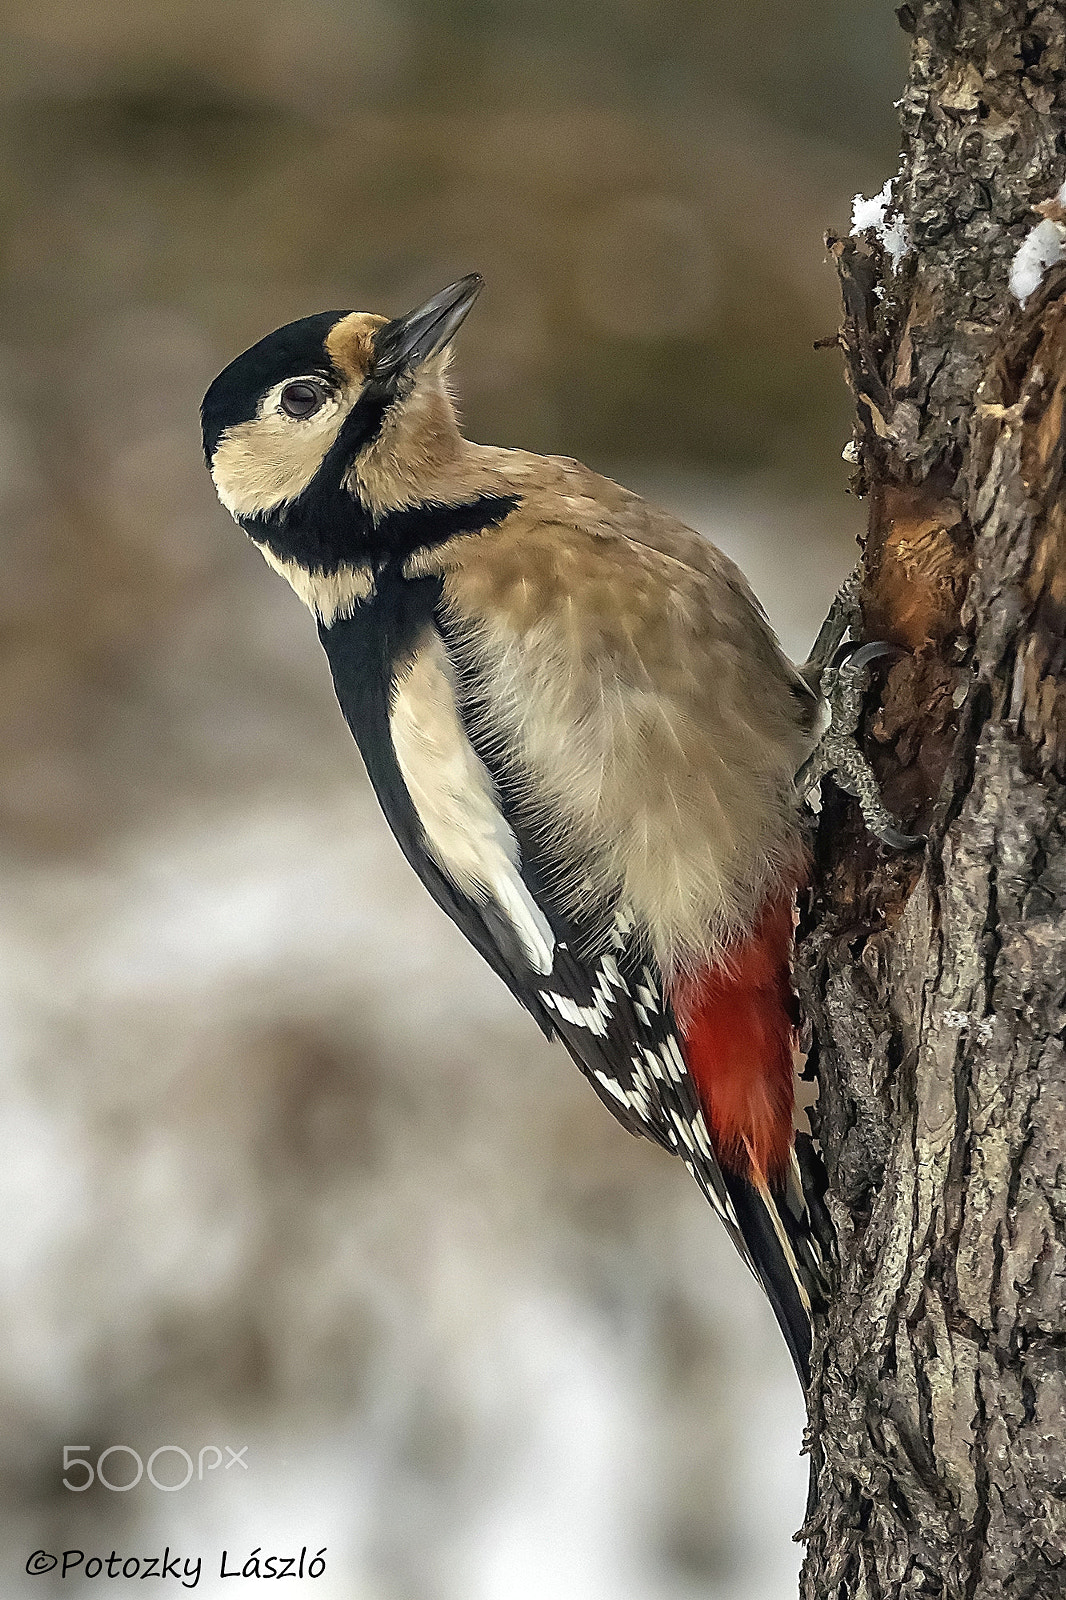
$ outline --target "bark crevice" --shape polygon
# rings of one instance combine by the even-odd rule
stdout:
[[[867,636],[889,638],[911,652],[873,692],[863,734],[888,802],[905,826],[927,834],[925,852],[889,858],[865,835],[853,804],[827,797],[815,844],[815,884],[801,924],[796,968],[821,1089],[815,1115],[830,1177],[826,1205],[839,1244],[840,1274],[815,1363],[810,1412],[814,1491],[802,1588],[805,1599],[1059,1600],[1066,1591],[1066,1162],[1061,1154],[1066,1103],[1066,266],[1051,269],[1023,309],[1008,289],[1013,254],[1066,178],[1066,18],[1061,7],[996,0],[935,0],[900,8],[913,42],[910,78],[901,103],[904,159],[894,190],[910,245],[897,271],[875,235],[830,239],[843,299],[842,355],[855,402],[856,485],[870,509],[861,600]]]

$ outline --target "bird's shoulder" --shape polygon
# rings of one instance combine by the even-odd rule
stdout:
[[[754,618],[758,635],[766,626],[762,610],[739,569],[715,545],[675,516],[573,458],[472,445],[466,468],[476,493],[514,501],[509,514],[471,537],[460,537],[422,552],[409,563],[409,574],[442,573],[453,601],[461,611],[515,607],[531,619],[561,606],[622,619],[636,607],[648,621],[657,616],[668,626],[703,632],[712,617],[719,637],[749,629]]]
[[[571,457],[543,456],[524,451],[477,447],[479,459],[490,469],[502,492],[512,495],[518,503],[505,524],[509,533],[536,528],[548,529],[560,544],[577,535],[612,545],[624,542],[710,577],[744,581],[735,565],[708,540],[669,511]]]

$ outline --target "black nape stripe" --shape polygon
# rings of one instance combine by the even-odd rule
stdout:
[[[431,548],[459,535],[479,532],[499,525],[521,502],[517,495],[486,495],[455,505],[432,502],[376,515],[340,483],[321,474],[298,498],[275,510],[239,519],[242,527],[257,543],[267,546],[278,559],[290,560],[309,571],[326,576],[348,565],[399,563],[418,550]]]

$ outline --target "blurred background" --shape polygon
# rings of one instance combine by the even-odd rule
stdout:
[[[801,1399],[768,1310],[681,1168],[624,1135],[432,905],[385,832],[335,704],[311,621],[215,503],[199,454],[197,403],[218,368],[277,323],[329,306],[399,313],[474,268],[488,286],[462,335],[455,371],[472,437],[575,455],[665,502],[742,562],[792,653],[802,657],[853,554],[860,510],[845,495],[849,409],[836,354],[811,347],[837,327],[836,289],[821,237],[894,170],[904,43],[887,0],[587,0],[149,0],[5,0],[0,10],[0,514],[2,529],[0,1016],[0,1531],[4,1596],[97,1593],[90,1583],[22,1575],[31,1550],[203,1554],[202,1595],[259,1590],[217,1578],[218,1554],[329,1549],[315,1595],[370,1600],[772,1600],[794,1594],[805,1491]],[[62,1487],[63,1446],[241,1450],[245,1461],[178,1490]],[[114,1485],[130,1483],[133,1457],[120,1451],[104,1467]],[[181,1480],[173,1454],[156,1476]]]

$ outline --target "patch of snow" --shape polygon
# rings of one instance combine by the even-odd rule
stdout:
[[[853,202],[851,236],[870,229],[880,230],[884,222],[885,214],[892,200],[892,181],[891,177],[885,183],[878,195],[868,199],[859,194],[855,195]]]
[[[1066,258],[1066,223],[1053,217],[1045,217],[1028,232],[1015,254],[1010,268],[1009,285],[1011,292],[1023,307],[1040,284],[1047,269]],[[1059,208],[1066,208],[1066,182],[1053,199]]]
[[[885,249],[891,257],[894,270],[898,270],[899,264],[909,247],[909,242],[904,219],[898,212],[890,221],[883,225],[880,236]]]
[[[892,262],[893,271],[897,271],[903,257],[909,248],[909,240],[904,219],[898,211],[887,221],[887,214],[893,203],[892,189],[894,180],[889,178],[876,196],[868,199],[858,193],[853,199],[851,237],[866,231],[874,231]]]

